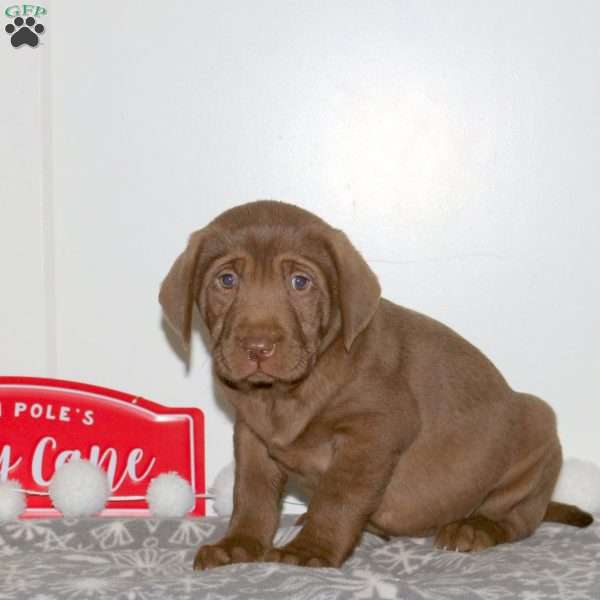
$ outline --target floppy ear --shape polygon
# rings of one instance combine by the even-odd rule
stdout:
[[[328,239],[330,251],[333,257],[337,273],[338,293],[342,319],[342,324],[345,349],[349,351],[355,339],[368,325],[375,313],[379,305],[381,290],[377,277],[370,268],[342,231],[334,230]]]
[[[179,335],[186,349],[189,345],[191,330],[192,314],[195,298],[201,282],[201,276],[198,263],[207,234],[206,228],[192,234],[185,250],[175,261],[161,285],[159,296],[159,300],[167,320],[171,326]]]

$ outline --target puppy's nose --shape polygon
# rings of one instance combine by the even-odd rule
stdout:
[[[246,337],[241,340],[242,346],[247,353],[249,360],[256,362],[268,359],[275,353],[275,343],[268,339],[255,337]]]

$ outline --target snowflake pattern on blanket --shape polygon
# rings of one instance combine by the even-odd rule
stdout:
[[[64,519],[19,521],[0,524],[0,598],[36,600],[221,600],[245,599],[262,600],[338,600],[342,599],[431,600],[502,600],[508,598],[523,600],[600,600],[600,525],[597,520],[589,529],[581,530],[561,525],[543,524],[530,539],[473,554],[446,552],[433,548],[430,539],[399,538],[387,542],[366,533],[359,547],[341,569],[313,569],[264,563],[234,565],[204,572],[193,572],[192,565],[197,545],[218,540],[226,530],[227,520],[213,517],[198,519]],[[277,537],[278,545],[290,540],[299,530],[292,525],[292,517],[286,517]]]

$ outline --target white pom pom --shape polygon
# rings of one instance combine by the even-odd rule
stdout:
[[[163,473],[151,480],[147,491],[146,498],[151,514],[158,517],[183,517],[192,509],[195,503],[195,499],[194,492],[189,482],[175,472]]]
[[[215,496],[213,506],[218,515],[224,516],[229,515],[233,512],[233,494],[235,474],[235,463],[231,462],[219,471],[210,489],[211,494]]]
[[[553,500],[569,504],[574,504],[580,508],[592,513],[600,513],[600,467],[593,462],[574,458],[569,458],[564,463],[553,496]]]
[[[26,506],[25,494],[22,492],[21,485],[18,481],[9,480],[0,483],[0,521],[8,521],[17,519],[21,513],[25,510]]]
[[[101,468],[86,460],[74,459],[58,468],[53,477],[49,487],[49,495],[55,507],[66,517],[88,516],[100,512],[104,507],[109,497],[110,487],[107,475]]]

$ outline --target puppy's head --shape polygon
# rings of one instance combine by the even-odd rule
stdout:
[[[186,249],[177,259],[162,284],[159,298],[167,319],[185,343],[189,343],[192,310],[195,303],[212,340],[216,374],[227,384],[242,388],[264,387],[279,384],[292,385],[301,381],[309,374],[322,349],[338,336],[343,336],[344,347],[349,351],[355,338],[366,328],[378,306],[380,290],[376,277],[343,233],[332,228],[311,213],[292,205],[269,201],[260,201],[237,207],[225,212],[206,227],[192,234]]]

